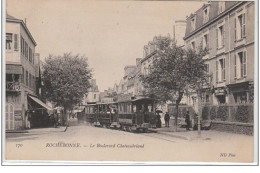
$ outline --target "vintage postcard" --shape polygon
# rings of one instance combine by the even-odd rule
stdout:
[[[254,165],[258,164],[258,108],[257,104],[258,96],[258,60],[257,41],[258,1],[130,1],[118,0],[114,1],[66,0],[5,0],[3,4],[2,22],[3,36],[2,54],[3,82],[2,124],[3,164],[113,164],[120,165],[137,163],[163,165],[193,164],[200,165]]]

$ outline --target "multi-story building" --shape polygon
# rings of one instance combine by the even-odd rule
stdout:
[[[30,122],[28,119],[28,110],[35,110],[40,107],[49,108],[42,102],[37,98],[36,93],[39,93],[38,90],[41,86],[36,85],[36,79],[39,78],[39,59],[35,55],[35,51],[36,43],[25,23],[21,20],[15,18],[7,14],[6,15],[6,69],[6,120],[5,118],[6,126],[6,130],[15,130],[22,129],[26,127],[30,127]]]
[[[84,94],[83,101],[82,100],[82,105],[87,105],[88,103],[97,102],[99,101],[100,93],[98,87],[96,83],[96,79],[91,79],[90,82],[91,86],[88,90],[88,93],[86,94]]]
[[[208,49],[208,54],[203,58],[206,60],[207,70],[211,77],[209,80],[210,84],[210,87],[205,89],[203,93],[202,101],[213,105],[242,103],[249,102],[253,102],[254,96],[253,86],[254,76],[254,21],[254,8],[255,10],[254,2],[240,1],[241,2],[233,1],[224,1],[214,2],[214,1],[203,5],[199,10],[198,10],[187,18],[187,22],[186,33],[184,38],[185,44],[187,48],[197,49],[201,46]]]
[[[183,37],[185,36],[186,26],[186,20],[177,20],[174,22],[173,31],[173,40],[176,44],[178,46],[184,46],[184,42]]]

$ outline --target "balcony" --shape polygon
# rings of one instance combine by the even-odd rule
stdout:
[[[13,82],[7,81],[6,84],[6,91],[10,91],[17,92],[21,91],[20,87],[20,83],[19,82],[15,82],[11,81]]]

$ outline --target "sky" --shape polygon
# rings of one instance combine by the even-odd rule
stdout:
[[[93,69],[93,73],[100,91],[107,89],[114,86],[115,82],[118,84],[124,73],[124,67],[127,65],[135,65],[137,58],[143,58],[143,47],[156,36],[160,35],[165,36],[169,33],[172,38],[173,32],[173,25],[175,20],[185,20],[187,16],[193,13],[203,5],[203,1],[110,1],[62,0],[6,0],[6,9],[8,14],[19,19],[26,20],[26,24],[37,44],[36,51],[40,56],[43,61],[49,54],[56,55],[61,55],[68,53],[85,55],[88,59],[89,65]]]

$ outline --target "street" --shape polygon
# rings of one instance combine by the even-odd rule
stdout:
[[[79,125],[69,126],[66,131],[64,127],[43,129],[32,129],[27,133],[6,133],[6,160],[60,160],[83,161],[158,161],[169,161],[180,162],[184,161],[217,162],[253,162],[253,136],[239,135],[228,133],[209,131],[208,135],[213,134],[211,138],[203,138],[195,140],[185,140],[152,132],[146,133],[131,133],[123,131],[110,129],[93,127],[88,125],[83,124]],[[243,148],[249,148],[246,150],[240,150]]]

